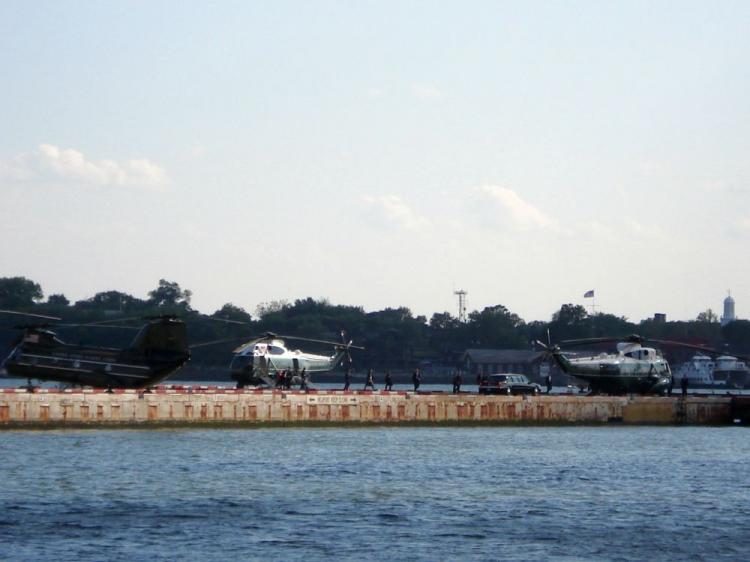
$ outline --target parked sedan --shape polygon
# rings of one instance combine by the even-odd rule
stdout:
[[[541,387],[537,384],[530,382],[528,378],[524,375],[516,374],[492,374],[482,379],[479,389],[479,394],[530,394],[535,395],[541,393]]]

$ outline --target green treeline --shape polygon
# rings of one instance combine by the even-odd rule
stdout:
[[[144,299],[114,290],[101,292],[88,299],[71,303],[63,294],[51,294],[45,300],[41,285],[23,277],[0,278],[0,309],[29,312],[62,317],[62,322],[49,324],[63,341],[115,347],[126,347],[146,317],[173,313],[186,321],[191,343],[237,338],[220,344],[195,348],[192,364],[223,366],[228,365],[233,349],[245,339],[268,332],[338,341],[344,329],[347,339],[367,349],[354,354],[355,365],[377,368],[409,369],[423,361],[453,366],[467,348],[532,349],[534,340],[546,341],[548,330],[553,343],[567,339],[591,337],[617,337],[635,333],[647,337],[706,345],[723,351],[746,354],[750,346],[750,321],[738,320],[722,327],[711,310],[701,313],[695,321],[659,322],[650,319],[635,323],[610,314],[590,314],[581,305],[563,304],[549,321],[526,321],[500,304],[469,313],[468,322],[461,322],[449,312],[436,313],[430,318],[415,315],[405,306],[366,313],[362,307],[331,304],[325,300],[306,298],[291,303],[283,301],[264,303],[252,314],[229,302],[208,316],[191,308],[191,291],[181,288],[178,283],[162,280]],[[0,353],[4,352],[18,335],[17,325],[40,323],[37,319],[0,314]],[[131,329],[116,327],[101,328],[68,326],[62,324],[78,324],[131,318],[124,324]],[[305,351],[329,353],[330,347],[299,343]],[[216,319],[235,320],[246,325],[223,323]]]

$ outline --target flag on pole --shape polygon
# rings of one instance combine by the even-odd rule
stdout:
[[[593,298],[594,296],[594,290],[590,290],[584,293],[583,298]]]

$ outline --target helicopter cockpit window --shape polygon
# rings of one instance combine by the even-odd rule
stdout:
[[[283,349],[277,346],[269,346],[268,349],[269,354],[274,355],[280,355],[284,353]]]

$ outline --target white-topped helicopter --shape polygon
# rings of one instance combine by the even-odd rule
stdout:
[[[350,349],[364,350],[363,347],[352,345],[352,340],[346,342],[344,332],[340,332],[343,340],[339,342],[294,336],[282,336],[268,331],[264,336],[255,337],[233,350],[234,356],[230,364],[230,377],[237,382],[237,388],[242,388],[248,385],[263,385],[274,386],[279,384],[279,373],[285,372],[287,385],[306,385],[310,375],[335,369],[346,356],[351,367]],[[329,356],[308,353],[298,349],[288,349],[284,340],[293,340],[332,345],[335,352]]]
[[[650,339],[634,334],[623,338],[613,338],[607,337],[566,340],[554,346],[550,343],[537,342],[565,373],[587,382],[593,394],[601,393],[612,394],[637,393],[648,394],[662,394],[668,389],[673,378],[669,364],[657,348],[643,346],[647,341],[663,345],[671,345],[709,351],[708,348],[673,341]],[[617,341],[617,353],[602,353],[590,356],[569,358],[561,351],[561,347],[569,347],[593,345]]]

